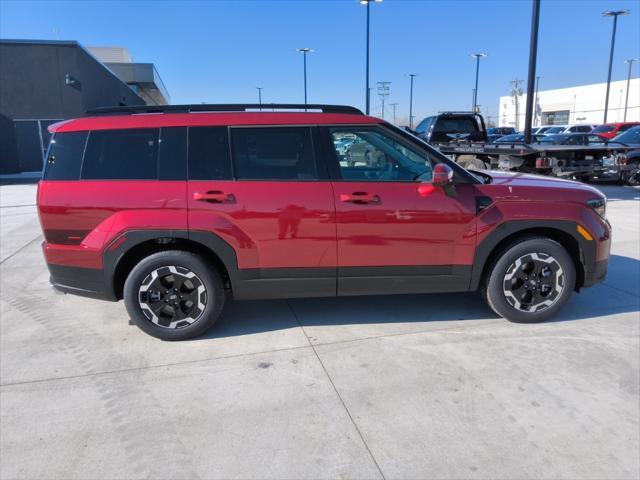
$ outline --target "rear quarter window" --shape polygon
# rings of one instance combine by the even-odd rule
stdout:
[[[81,178],[88,180],[149,180],[158,179],[159,129],[125,129],[121,130],[114,130],[92,131],[89,136],[82,166]]]
[[[88,132],[69,132],[55,134],[50,143],[43,178],[46,180],[79,180],[83,154],[85,148]]]

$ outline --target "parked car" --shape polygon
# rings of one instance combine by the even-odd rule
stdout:
[[[541,136],[538,141],[539,143],[543,144],[547,143],[557,145],[589,145],[606,144],[609,140],[599,135],[584,133],[563,133],[561,134],[549,134]]]
[[[550,129],[555,127],[551,125],[548,126],[542,126],[535,129],[535,131],[531,130],[537,135],[543,135]]]
[[[510,135],[506,135],[498,139],[493,143],[524,143],[525,139],[524,133],[520,132]],[[532,133],[532,142],[537,142],[544,135],[537,135]]]
[[[37,197],[38,211],[44,235],[43,250],[54,287],[63,292],[114,301],[123,299],[132,321],[148,334],[167,340],[181,340],[201,334],[216,322],[227,300],[465,291],[481,290],[490,307],[501,316],[516,322],[539,322],[556,314],[574,292],[605,279],[611,241],[604,194],[591,187],[573,182],[505,172],[474,172],[463,169],[420,139],[380,119],[364,115],[355,108],[323,105],[271,105],[275,112],[257,112],[258,105],[109,107],[49,127],[53,135]],[[369,153],[340,152],[335,145],[345,138],[357,139]]]
[[[511,127],[493,127],[487,129],[488,142],[494,142],[498,139],[506,135],[516,134],[515,128]]]
[[[620,160],[624,165],[625,168],[620,172],[620,182],[627,185],[640,185],[640,126],[629,128],[629,129],[613,138],[610,142],[617,143],[615,142],[635,148],[626,152],[626,154]]]
[[[603,136],[607,138],[613,138],[629,129],[640,125],[640,122],[617,122],[613,123],[609,123],[596,126],[592,132]]]

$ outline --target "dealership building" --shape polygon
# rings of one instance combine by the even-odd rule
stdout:
[[[16,175],[29,176],[30,172],[37,177],[43,166],[43,157],[49,141],[48,125],[61,120],[84,115],[87,110],[105,106],[150,105],[168,104],[170,100],[166,88],[152,63],[135,63],[126,49],[111,47],[94,47],[86,48],[74,41],[3,40],[0,45],[0,133],[0,180]]]
[[[534,126],[545,125],[580,124],[599,124],[603,122],[606,90],[606,83],[594,84],[557,89],[538,91],[535,109]],[[527,95],[518,89],[508,96],[500,96],[498,122],[499,126],[513,126],[519,131],[524,128],[524,124]],[[624,122],[627,91],[627,80],[611,82],[607,122]],[[634,78],[629,82],[629,86],[626,121],[640,121],[640,78]]]

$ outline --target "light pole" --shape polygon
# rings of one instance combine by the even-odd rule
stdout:
[[[370,70],[369,66],[370,50],[370,3],[373,2],[379,3],[383,0],[360,0],[360,4],[366,5],[366,68],[365,103],[365,112],[368,116],[370,113],[370,90],[369,86]]]
[[[470,55],[471,57],[476,58],[476,62],[475,83],[475,87],[473,97],[473,104],[472,111],[476,113],[477,101],[478,86],[479,72],[479,68],[480,58],[488,56],[484,53],[475,53]]]
[[[630,84],[632,69],[632,65],[634,61],[640,61],[640,58],[635,58],[633,59],[629,59],[624,62],[628,64],[628,74],[626,92],[625,106],[624,113],[624,120],[626,123],[627,115],[628,102],[629,94]]]
[[[413,115],[412,111],[413,103],[413,90],[414,78],[418,75],[414,74],[409,74],[410,78],[410,98],[409,117],[410,129],[413,129]]]
[[[536,75],[538,36],[540,8],[540,0],[533,0],[531,26],[529,60],[527,86],[527,94],[525,112],[524,139],[525,143],[531,143],[532,139],[532,128],[534,92],[534,83]]]
[[[629,14],[629,10],[620,10],[616,11],[607,11],[603,12],[603,16],[613,17],[613,23],[611,44],[610,51],[608,73],[607,85],[606,90],[604,112],[604,119],[603,123],[607,123],[607,119],[609,98],[610,87],[612,68],[613,57],[614,51],[617,22],[618,16],[625,15]]]
[[[262,93],[263,87],[256,87],[256,88],[258,91],[258,96],[260,108],[262,105]]]
[[[297,51],[302,53],[303,55],[304,80],[304,103],[306,106],[307,102],[307,55],[308,53],[312,53],[314,50],[310,48],[304,47],[306,48],[298,48]]]
[[[396,102],[397,103],[391,103],[388,105],[392,106],[393,110],[393,124],[396,125],[396,107],[400,104]]]
[[[378,94],[381,100],[382,105],[382,109],[381,118],[384,119],[385,109],[385,100],[389,95],[390,88],[389,86],[391,82],[387,81],[377,81],[378,87]]]

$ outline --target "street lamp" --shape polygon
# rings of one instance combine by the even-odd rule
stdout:
[[[617,22],[618,16],[626,15],[629,14],[629,10],[619,10],[615,11],[607,11],[603,12],[603,16],[613,17],[613,23],[611,44],[610,51],[608,74],[607,84],[606,91],[604,113],[604,119],[603,123],[607,123],[607,118],[609,98],[610,87],[612,68],[613,57],[614,51]]]
[[[629,59],[624,62],[628,64],[628,75],[626,93],[625,105],[624,116],[624,120],[626,123],[627,115],[628,102],[629,94],[630,84],[632,69],[632,65],[634,61],[640,61],[640,58],[635,58],[633,59]]]
[[[360,0],[360,4],[366,5],[366,68],[365,103],[366,109],[365,107],[366,112],[365,112],[368,116],[370,113],[370,90],[369,86],[370,70],[369,66],[370,50],[370,3],[374,2],[377,3],[381,3],[383,0]]]
[[[262,95],[261,93],[263,89],[263,87],[256,87],[256,88],[258,91],[259,102],[260,108],[262,105]]]
[[[418,75],[415,74],[409,74],[410,78],[410,98],[409,117],[410,129],[413,129],[413,115],[412,111],[413,101],[413,91],[414,77]]]
[[[304,81],[304,103],[306,106],[307,102],[307,54],[310,53],[314,52],[314,50],[310,48],[304,47],[306,48],[298,48],[297,51],[302,53],[303,55]]]
[[[470,55],[471,57],[476,58],[476,62],[475,83],[475,87],[473,97],[473,106],[472,111],[476,113],[477,104],[478,88],[479,68],[480,58],[486,57],[488,55],[484,53],[475,53]]]

